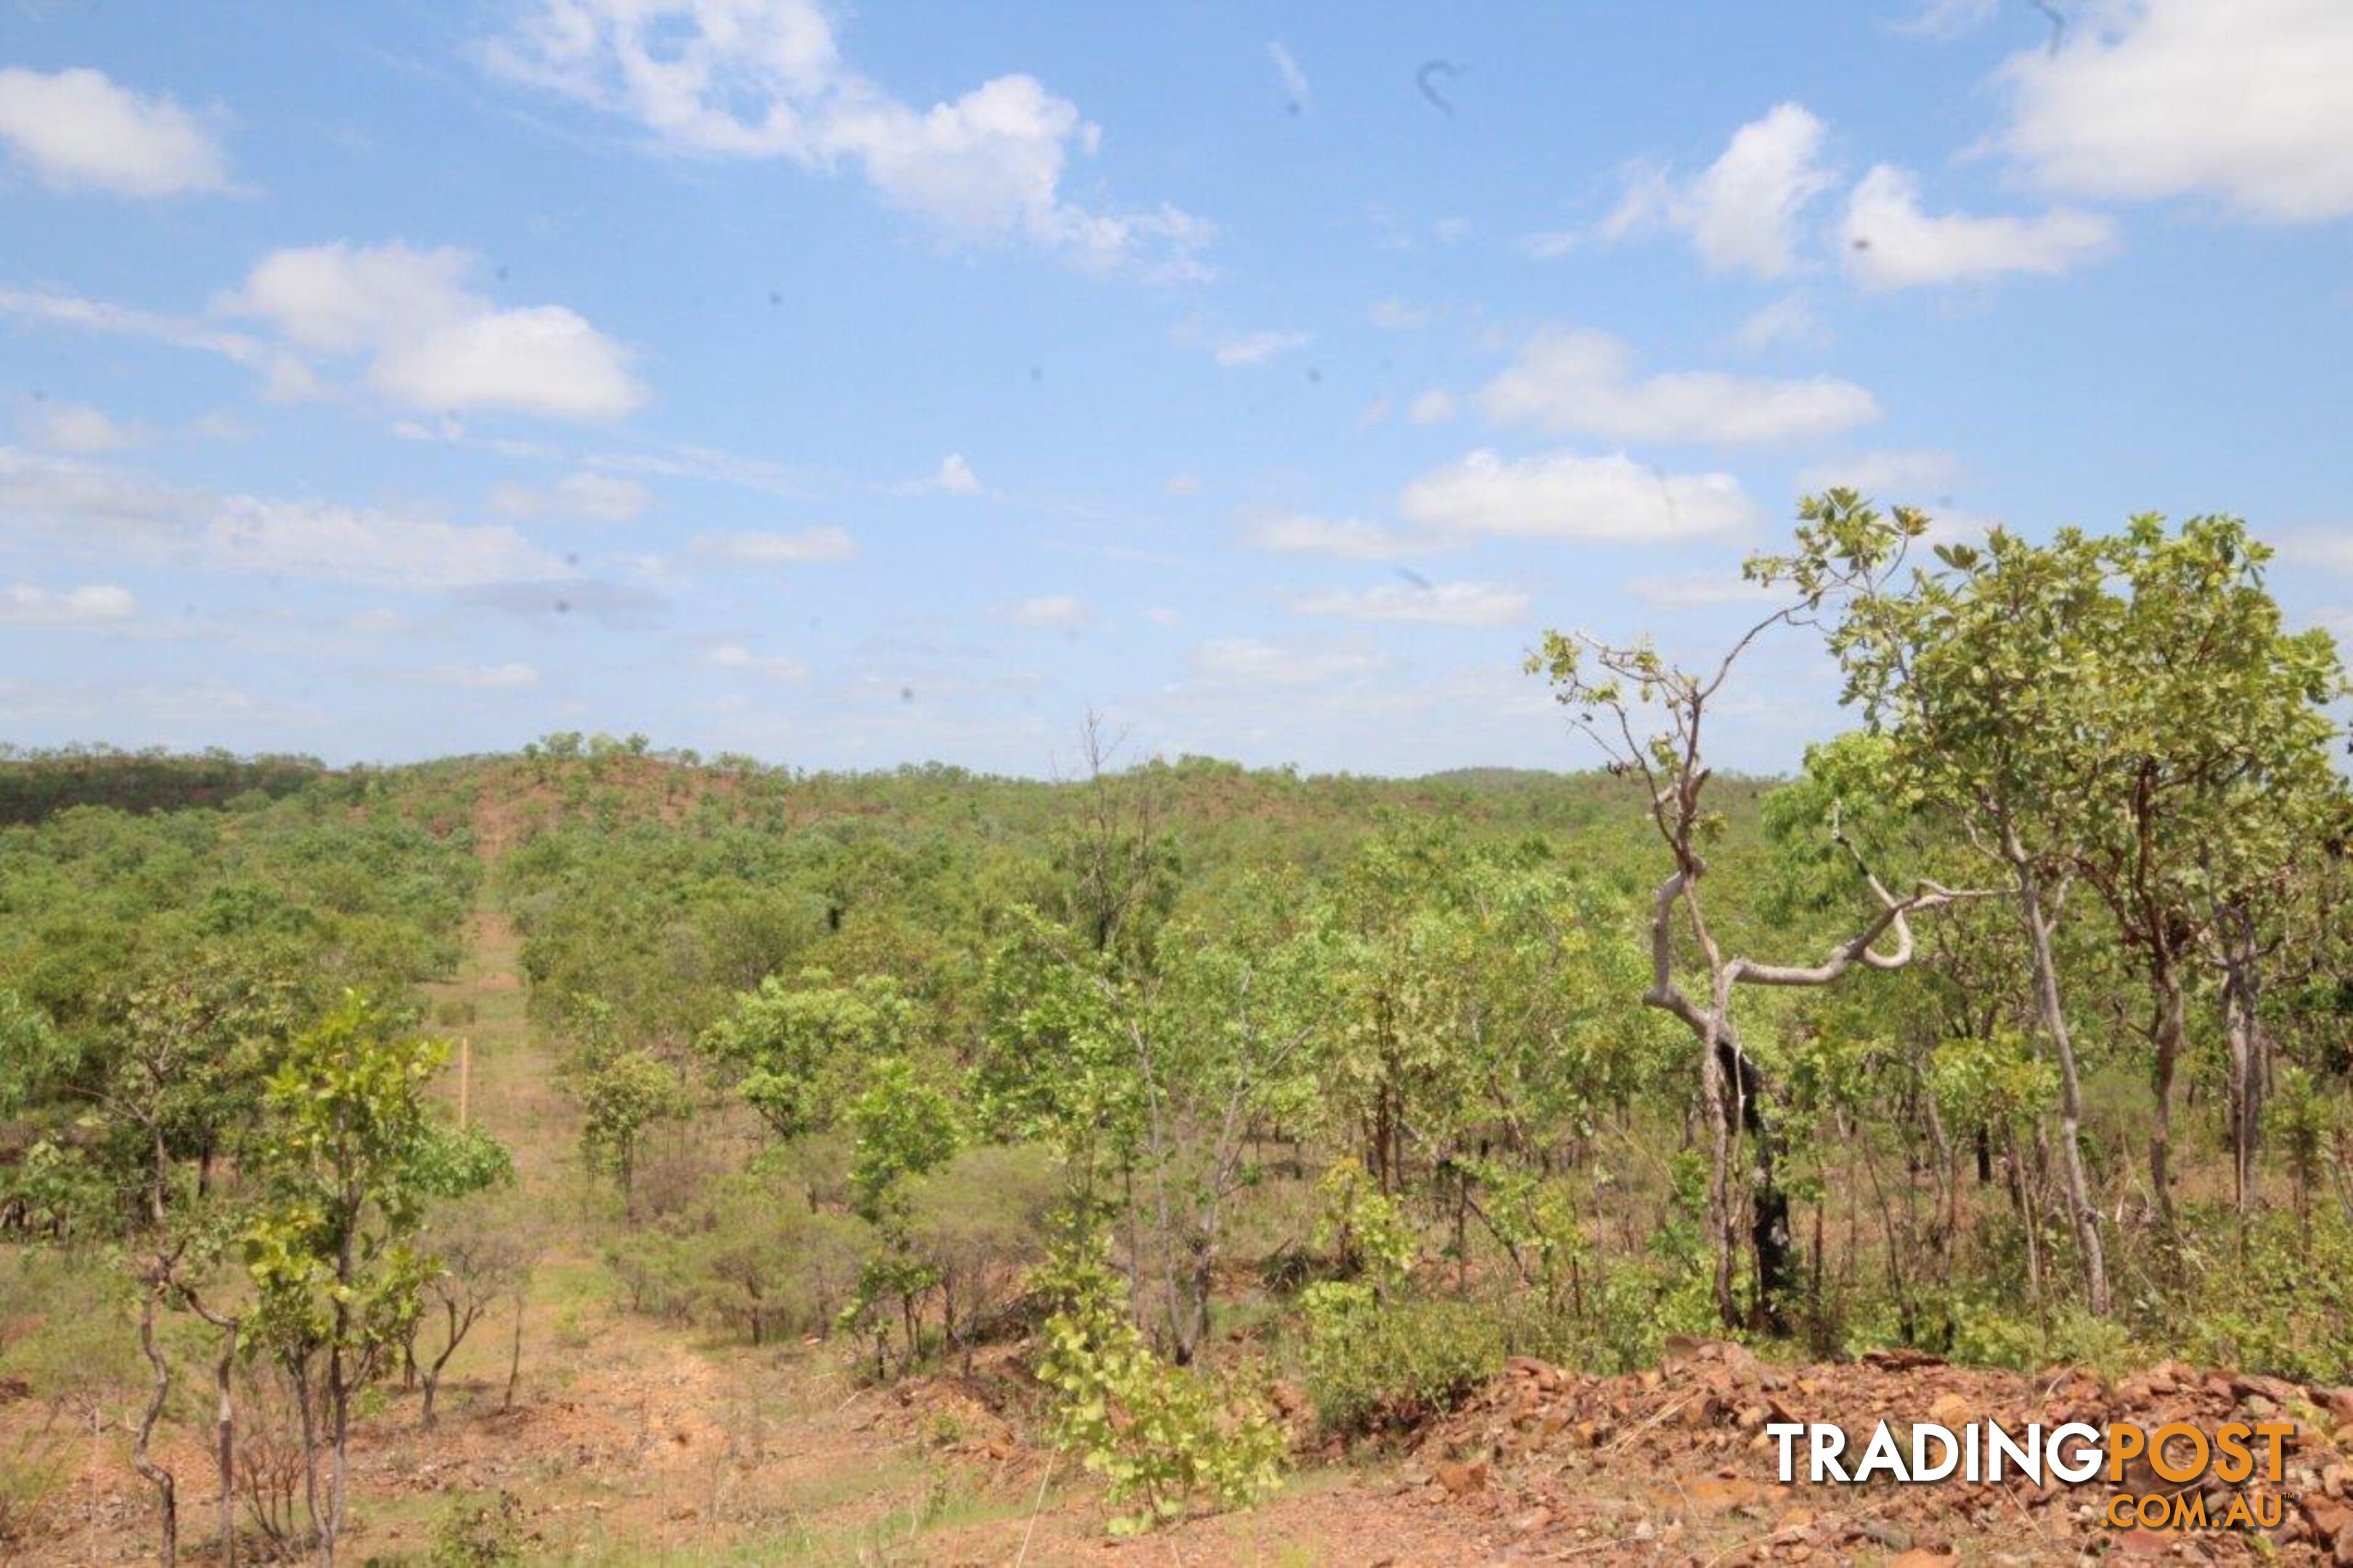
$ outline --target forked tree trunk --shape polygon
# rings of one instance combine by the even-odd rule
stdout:
[[[158,1559],[163,1568],[175,1568],[177,1545],[175,1480],[172,1471],[155,1462],[151,1454],[152,1440],[168,1398],[172,1380],[170,1365],[157,1345],[155,1331],[157,1300],[162,1287],[160,1279],[151,1279],[141,1302],[140,1347],[153,1372],[152,1392],[136,1433],[132,1467],[156,1491],[159,1510],[160,1541]]]

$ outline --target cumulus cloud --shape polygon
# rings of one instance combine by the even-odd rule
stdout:
[[[95,584],[56,592],[33,585],[17,584],[0,589],[0,624],[49,626],[103,624],[127,620],[136,612],[133,595],[120,586]]]
[[[690,549],[698,554],[745,564],[772,565],[837,563],[854,559],[858,552],[854,539],[839,526],[819,526],[791,532],[753,531],[697,535],[690,542]]]
[[[1601,226],[1602,237],[1615,239],[1662,226],[1686,235],[1708,268],[1774,279],[1796,268],[1799,221],[1805,207],[1832,182],[1820,159],[1824,125],[1801,105],[1788,101],[1737,130],[1720,156],[1705,171],[1680,181],[1666,168],[1638,168],[1619,205]]]
[[[1004,74],[926,110],[908,103],[843,60],[830,21],[814,0],[542,0],[513,30],[484,46],[481,58],[494,73],[634,122],[665,150],[702,158],[785,159],[817,173],[853,165],[879,197],[960,243],[1024,241],[1092,266],[1135,262],[1167,276],[1199,276],[1197,254],[1212,234],[1207,222],[1171,206],[1117,213],[1095,211],[1068,198],[1063,187],[1072,155],[1094,153],[1102,133],[1075,106],[1025,73]]]
[[[498,510],[515,516],[552,515],[600,522],[627,522],[643,514],[650,498],[647,488],[634,480],[582,469],[546,486],[501,485],[492,491],[492,504]]]
[[[1539,333],[1525,344],[1514,363],[1482,390],[1482,405],[1492,419],[1626,441],[1769,443],[1829,436],[1879,418],[1881,410],[1872,393],[1855,383],[1834,378],[1770,379],[1703,371],[1635,376],[1632,353],[1622,342],[1604,332],[1556,327]]]
[[[150,98],[118,85],[100,71],[84,68],[47,74],[19,68],[0,68],[0,142],[41,184],[58,191],[95,191],[139,198],[228,190],[227,156],[211,127],[164,95]]]
[[[1357,592],[1332,591],[1302,597],[1292,605],[1297,614],[1358,620],[1418,623],[1486,627],[1504,626],[1522,618],[1529,604],[1526,594],[1482,583],[1462,582],[1415,586],[1390,584]]]
[[[628,414],[645,396],[629,370],[628,353],[572,310],[554,305],[501,310],[465,287],[477,258],[458,248],[421,250],[396,242],[375,247],[338,243],[276,251],[257,265],[242,288],[217,301],[222,311],[267,321],[300,348],[324,354],[366,356],[370,385],[398,403],[439,412],[502,409],[577,420],[608,420]]]
[[[1846,272],[1868,289],[1888,289],[1988,280],[2011,272],[2052,277],[2114,249],[2114,225],[2103,216],[2062,207],[2032,217],[1927,213],[1920,206],[1916,180],[1909,172],[1886,163],[1874,166],[1850,195],[1839,232]]]
[[[1559,452],[1508,461],[1491,449],[1481,449],[1411,481],[1401,497],[1405,517],[1426,526],[1472,533],[1624,543],[1666,542],[1736,531],[1751,525],[1755,512],[1736,479],[1727,473],[1672,475],[1636,462],[1623,453],[1596,458]]]
[[[2021,51],[2003,69],[2010,116],[2000,143],[2036,181],[2052,189],[2105,200],[2208,197],[2255,218],[2284,222],[2320,221],[2353,212],[2353,7],[2334,0],[2126,0],[2069,29],[2061,48]]]

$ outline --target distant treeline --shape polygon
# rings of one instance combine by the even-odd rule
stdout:
[[[267,754],[241,756],[221,748],[185,753],[151,748],[134,752],[97,745],[35,750],[0,743],[0,825],[36,824],[69,806],[100,805],[137,813],[218,805],[251,791],[277,799],[290,795],[329,772],[322,762],[310,756]]]

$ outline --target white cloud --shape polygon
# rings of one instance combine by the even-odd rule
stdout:
[[[1509,624],[1522,617],[1529,603],[1526,594],[1485,584],[1464,582],[1435,584],[1426,587],[1389,584],[1358,592],[1334,591],[1306,596],[1293,604],[1297,614],[1353,619],[1493,627]]]
[[[243,288],[217,302],[224,311],[267,320],[298,346],[319,353],[368,355],[370,384],[394,400],[429,410],[505,409],[569,419],[603,420],[625,416],[643,401],[644,393],[630,374],[627,352],[562,305],[500,309],[464,287],[476,258],[457,249],[419,250],[398,242],[373,247],[339,243],[273,252],[256,266]]]
[[[1735,334],[1735,341],[1746,350],[1756,353],[1778,344],[1814,344],[1828,338],[1803,295],[1792,292],[1774,300],[1746,318]]]
[[[1261,331],[1227,335],[1212,344],[1212,354],[1216,363],[1228,368],[1259,365],[1304,345],[1310,341],[1309,334],[1298,331]]]
[[[1268,45],[1269,56],[1275,68],[1285,95],[1289,110],[1294,114],[1303,112],[1312,98],[1309,79],[1283,43],[1277,41]]]
[[[1025,73],[998,76],[953,100],[919,110],[846,63],[817,0],[543,0],[519,26],[481,51],[493,72],[637,122],[665,150],[702,158],[785,158],[815,172],[853,163],[882,201],[923,219],[954,241],[985,243],[1020,239],[1093,266],[1137,260],[1167,276],[1199,276],[1197,252],[1211,237],[1209,224],[1170,206],[1127,213],[1098,213],[1068,199],[1062,188],[1072,153],[1092,154],[1102,134],[1075,107]]]
[[[1360,519],[1329,519],[1313,514],[1295,513],[1257,519],[1249,529],[1246,541],[1255,549],[1282,553],[1323,553],[1364,560],[1395,560],[1448,548],[1447,541],[1410,536]]]
[[[744,458],[719,449],[696,446],[678,446],[658,450],[591,452],[583,460],[588,468],[606,472],[681,479],[724,485],[781,498],[804,499],[810,493],[806,484],[786,467],[765,458]]]
[[[627,522],[642,515],[650,498],[645,487],[633,480],[582,469],[541,489],[513,484],[499,486],[492,493],[491,503],[500,511],[517,516],[555,515],[601,522]]]
[[[626,353],[575,312],[558,305],[489,311],[449,324],[417,340],[388,344],[375,363],[371,378],[379,390],[417,407],[460,409],[507,409],[567,419],[601,420],[625,416],[643,401],[643,394],[628,371]]]
[[[541,679],[539,670],[531,666],[518,661],[496,665],[443,664],[420,672],[414,678],[426,683],[477,689],[522,689],[536,686]]]
[[[136,611],[132,595],[119,586],[98,584],[55,592],[32,585],[17,584],[0,589],[0,624],[54,626],[100,624],[128,620]]]
[[[1402,495],[1401,509],[1408,519],[1424,525],[1469,532],[1608,542],[1657,543],[1737,531],[1753,521],[1753,510],[1736,479],[1725,473],[1672,476],[1638,463],[1622,453],[1593,458],[1563,452],[1508,461],[1491,449],[1481,449],[1412,481]]]
[[[86,541],[95,536],[133,534],[165,529],[189,520],[205,499],[138,475],[106,467],[8,447],[0,447],[0,518],[18,527],[48,530]]]
[[[335,505],[311,500],[272,500],[245,495],[221,496],[168,486],[136,473],[0,447],[0,521],[15,530],[39,532],[59,549],[197,569],[413,589],[461,589],[568,578],[572,569],[509,527],[452,524],[435,518]]]
[[[1784,275],[1795,268],[1799,222],[1802,211],[1832,180],[1819,160],[1825,127],[1801,105],[1787,101],[1736,132],[1724,152],[1709,168],[1687,181],[1678,182],[1663,168],[1638,169],[1620,205],[1600,226],[1602,237],[1614,239],[1661,225],[1686,234],[1709,269],[1740,270],[1768,279]]]
[[[750,531],[696,535],[689,545],[698,554],[749,564],[768,565],[842,562],[855,558],[858,552],[854,539],[839,526],[819,526],[794,532]]]
[[[951,452],[945,456],[936,472],[921,479],[908,481],[889,487],[893,493],[906,495],[925,495],[971,496],[983,493],[985,488],[962,454]]]
[[[1877,419],[1882,412],[1871,392],[1853,383],[1834,378],[1767,379],[1715,372],[1668,373],[1635,379],[1631,353],[1622,342],[1603,332],[1549,328],[1525,344],[1517,360],[1481,392],[1482,405],[1491,418],[1627,441],[1768,443],[1827,436]]]
[[[1456,402],[1446,390],[1433,388],[1421,393],[1408,408],[1407,416],[1409,422],[1419,425],[1432,425],[1450,422],[1457,416]]]
[[[1054,595],[1030,598],[1006,610],[1007,618],[1025,626],[1063,628],[1073,627],[1082,624],[1090,617],[1087,608],[1080,599],[1069,595]]]
[[[1847,487],[1870,496],[1905,500],[1955,489],[1961,482],[1962,468],[1956,455],[1946,451],[1915,449],[1872,451],[1814,464],[1801,472],[1799,485],[1808,492]]]
[[[51,75],[14,67],[0,70],[0,142],[47,186],[60,191],[93,190],[138,198],[229,189],[226,155],[212,130],[165,95],[149,99],[116,84],[98,69],[70,68]]]
[[[213,569],[393,587],[456,589],[521,581],[558,579],[569,574],[564,563],[505,526],[470,526],[305,500],[284,501],[237,496],[223,500],[202,530],[201,562]]]
[[[265,394],[275,401],[295,401],[319,397],[324,390],[314,373],[298,356],[246,334],[220,330],[212,324],[151,312],[69,294],[0,288],[0,312],[95,332],[143,339],[217,355],[263,374]]]
[[[34,445],[54,451],[77,454],[97,454],[137,445],[141,433],[92,406],[53,400],[43,400],[27,405],[23,419],[26,438]]]
[[[2033,217],[1927,214],[1919,205],[1916,180],[1909,172],[1886,163],[1874,166],[1851,194],[1839,231],[1846,271],[1868,289],[1885,289],[1987,280],[2010,272],[2053,277],[2114,249],[2114,225],[2105,216],[2071,209],[2055,209]]]
[[[713,667],[740,672],[783,683],[798,683],[806,680],[809,673],[807,665],[789,657],[755,655],[748,647],[739,643],[727,643],[712,647],[705,660]]]
[[[1281,645],[1251,638],[1223,638],[1207,642],[1194,651],[1191,668],[1196,680],[1209,685],[1244,687],[1292,687],[1315,685],[1345,678],[1368,675],[1383,668],[1387,661],[1373,649]]]
[[[1575,231],[1557,230],[1535,232],[1524,237],[1517,244],[1523,253],[1535,260],[1555,260],[1570,254],[1584,243],[1586,236]]]
[[[2001,72],[2011,92],[2010,119],[2000,144],[2049,188],[2109,200],[2206,195],[2258,218],[2286,222],[2324,220],[2353,212],[2353,6],[2336,0],[2126,0],[2107,9],[2101,26],[2088,19],[2068,30],[2062,47],[2020,52]]]

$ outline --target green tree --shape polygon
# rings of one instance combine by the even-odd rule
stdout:
[[[838,984],[827,971],[812,968],[791,983],[774,975],[737,1000],[733,1007],[703,1033],[698,1044],[704,1053],[733,1075],[736,1091],[782,1138],[791,1139],[830,1127],[843,1114],[871,1064],[902,1053],[916,1036],[916,1007],[887,977],[866,977]]]
[[[642,1140],[649,1126],[685,1115],[690,1104],[673,1069],[644,1051],[625,1049],[579,1079],[579,1097],[585,1115],[580,1144],[591,1168],[609,1174],[621,1190],[626,1218],[636,1220],[636,1178]]]
[[[1715,1302],[1727,1327],[1743,1321],[1734,1284],[1737,1231],[1735,1146],[1745,1137],[1750,1156],[1748,1233],[1756,1268],[1752,1319],[1777,1331],[1782,1327],[1782,1302],[1795,1280],[1788,1197],[1776,1174],[1785,1141],[1772,1112],[1773,1091],[1759,1058],[1746,1047],[1733,1008],[1741,987],[1810,988],[1834,984],[1854,970],[1900,970],[1915,953],[1909,917],[1969,896],[1924,877],[1900,897],[1845,843],[1870,904],[1822,960],[1810,965],[1771,963],[1729,952],[1711,920],[1705,896],[1709,858],[1725,825],[1704,796],[1715,772],[1706,759],[1707,724],[1740,658],[1767,631],[1818,610],[1826,600],[1873,595],[1900,561],[1901,531],[1866,536],[1871,548],[1820,563],[1799,582],[1799,599],[1754,624],[1713,667],[1693,671],[1670,663],[1648,642],[1617,646],[1582,633],[1548,632],[1527,667],[1548,679],[1577,729],[1601,749],[1615,773],[1639,782],[1643,807],[1666,849],[1671,869],[1653,895],[1650,928],[1651,982],[1642,1000],[1682,1022],[1698,1042],[1702,1093],[1712,1131],[1710,1205],[1716,1250]],[[1696,998],[1686,988],[1683,968],[1695,959]],[[1752,563],[1750,575],[1773,579],[1774,568]]]
[[[258,1193],[242,1237],[246,1265],[257,1289],[251,1332],[291,1377],[303,1415],[306,1504],[322,1568],[330,1568],[347,1519],[348,1451],[352,1400],[406,1340],[436,1266],[417,1244],[428,1203],[480,1190],[498,1178],[504,1155],[480,1133],[456,1134],[435,1123],[424,1090],[448,1056],[445,1043],[408,1034],[376,1003],[353,992],[290,1044],[266,1082],[261,1126],[248,1154]],[[322,1448],[329,1465],[322,1497],[319,1471]],[[327,1424],[324,1434],[311,1429],[314,1409]]]

